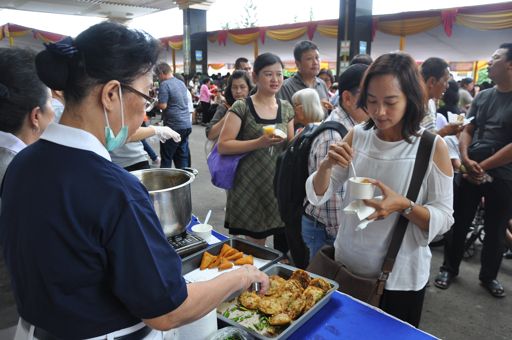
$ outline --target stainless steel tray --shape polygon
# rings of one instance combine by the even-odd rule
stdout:
[[[235,237],[213,245],[194,254],[187,257],[182,260],[182,276],[196,269],[200,266],[203,253],[206,251],[213,255],[218,255],[223,245],[226,243],[230,246],[248,255],[252,255],[258,258],[271,261],[268,264],[258,269],[263,270],[283,258],[283,254],[279,251],[274,249],[260,246],[243,239]]]
[[[294,332],[305,323],[329,301],[332,295],[339,287],[338,283],[334,281],[318,275],[308,272],[309,275],[313,278],[321,278],[330,283],[332,287],[320,301],[319,301],[308,311],[295,320],[285,329],[278,335],[274,337],[267,337],[258,333],[251,329],[243,326],[236,322],[217,313],[218,320],[223,324],[242,328],[257,339],[267,340],[286,339]],[[297,268],[288,265],[280,264],[275,264],[263,270],[267,275],[277,275],[282,277],[288,279]]]

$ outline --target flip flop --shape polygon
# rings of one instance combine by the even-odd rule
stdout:
[[[506,296],[506,294],[503,287],[498,280],[494,279],[494,280],[487,282],[481,282],[481,285],[488,290],[491,295],[498,298],[501,298]]]
[[[452,281],[454,276],[450,273],[447,271],[440,271],[439,273],[434,280],[434,285],[438,288],[443,289],[447,289],[450,285]]]

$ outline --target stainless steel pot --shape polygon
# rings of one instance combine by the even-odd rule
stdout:
[[[177,235],[185,231],[186,227],[190,221],[192,214],[191,193],[190,184],[195,180],[195,175],[188,171],[171,168],[157,168],[153,169],[141,170],[130,172],[138,178],[147,189],[153,201],[154,208],[162,226],[165,235],[170,236]]]

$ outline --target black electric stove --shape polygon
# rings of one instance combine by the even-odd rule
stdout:
[[[175,250],[180,257],[183,258],[196,252],[208,247],[207,242],[201,238],[186,231],[178,235],[173,236],[169,236],[167,239],[169,243]]]

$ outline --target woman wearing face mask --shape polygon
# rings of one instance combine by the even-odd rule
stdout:
[[[226,102],[219,105],[212,119],[206,128],[205,131],[207,138],[212,141],[216,141],[222,129],[228,109],[233,105],[236,100],[243,99],[247,97],[253,86],[247,72],[239,70],[235,70],[228,80],[225,95]]]
[[[18,152],[39,139],[40,135],[53,120],[54,114],[51,104],[50,90],[37,78],[34,60],[36,55],[26,50],[15,48],[0,48],[0,185],[4,176],[6,169]],[[7,270],[5,266],[2,247],[0,245],[0,339],[13,339],[18,316]]]
[[[383,197],[380,201],[376,199],[363,200],[366,205],[374,208],[375,212],[367,218],[372,221],[364,230],[358,230],[359,218],[355,215],[345,214],[340,209],[342,225],[339,229],[335,242],[335,259],[342,262],[355,274],[368,278],[378,278],[399,214],[403,215],[409,222],[392,270],[386,283],[380,306],[385,311],[417,327],[420,321],[426,285],[428,281],[431,255],[428,244],[438,234],[446,232],[453,222],[452,209],[453,197],[452,182],[453,174],[446,144],[440,136],[436,137],[431,158],[416,203],[405,197],[411,179],[418,146],[424,129],[420,127],[420,122],[425,114],[426,93],[415,62],[409,55],[402,53],[388,53],[377,58],[368,68],[362,82],[358,105],[368,113],[370,119],[363,125],[356,125],[342,141],[330,146],[328,153],[315,172],[307,179],[306,188],[309,201],[314,205],[323,204],[348,180],[351,161],[358,176],[370,178]],[[354,200],[350,190],[344,198],[345,205]]]
[[[89,28],[74,39],[69,38],[49,46],[36,58],[39,77],[50,87],[64,92],[66,107],[59,124],[51,124],[38,141],[21,151],[9,166],[4,179],[0,220],[0,243],[4,248],[20,318],[17,330],[20,339],[80,339],[85,338],[108,339],[163,339],[163,334],[159,330],[167,330],[193,321],[205,315],[235,291],[249,287],[252,282],[261,281],[266,291],[269,278],[252,266],[246,266],[205,282],[187,284],[181,276],[181,260],[167,241],[146,189],[135,177],[110,161],[109,152],[121,145],[142,123],[152,82],[152,69],[157,59],[159,43],[147,34],[131,30],[119,24],[104,22]]]
[[[228,193],[226,212],[226,224],[231,234],[244,235],[253,242],[264,246],[267,236],[274,235],[274,247],[286,253],[287,245],[284,233],[284,224],[281,220],[272,186],[278,153],[284,149],[286,139],[291,140],[294,134],[293,129],[293,107],[287,102],[275,98],[283,83],[283,65],[279,57],[271,53],[264,53],[255,59],[253,77],[258,90],[246,99],[235,102],[228,112],[219,139],[218,148],[219,154],[235,154],[248,153],[239,163],[237,169],[233,187]],[[287,138],[281,138],[274,134],[263,134],[264,125],[273,125],[285,134]]]

